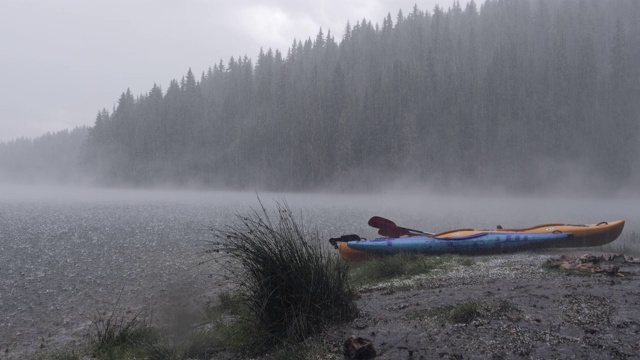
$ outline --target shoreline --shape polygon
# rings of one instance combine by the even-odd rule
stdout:
[[[361,312],[360,316],[350,323],[334,327],[323,335],[322,359],[342,359],[342,343],[352,335],[370,340],[378,353],[376,359],[431,358],[455,359],[514,358],[568,358],[575,357],[620,358],[639,358],[640,345],[637,341],[640,331],[640,264],[631,264],[620,267],[626,276],[590,275],[571,274],[542,268],[542,264],[551,258],[558,258],[561,254],[580,255],[587,253],[598,254],[603,252],[572,249],[564,252],[559,250],[474,257],[471,265],[458,265],[444,270],[438,269],[406,279],[397,279],[359,288],[357,304]],[[37,338],[31,347],[7,352],[3,350],[0,359],[45,358],[57,349],[82,349],[87,329],[57,332],[45,347],[38,348]],[[454,323],[442,320],[437,313],[449,307],[472,303],[484,309],[469,323]],[[200,311],[212,294],[201,294],[189,302],[195,312]],[[492,309],[502,309],[494,313]]]

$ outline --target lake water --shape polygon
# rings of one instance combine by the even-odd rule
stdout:
[[[209,228],[221,228],[235,222],[235,214],[244,214],[260,206],[255,192],[159,191],[5,187],[0,189],[0,342],[0,358],[17,358],[38,348],[46,349],[78,341],[89,330],[97,312],[111,311],[121,292],[119,307],[125,309],[153,308],[160,316],[177,308],[199,308],[228,285],[218,277],[213,263],[200,264],[205,258],[203,252],[212,238]],[[431,232],[438,232],[460,227],[492,228],[499,224],[508,227],[524,227],[549,222],[588,223],[619,219],[628,220],[623,235],[612,245],[622,244],[634,233],[640,233],[640,209],[636,196],[594,199],[543,197],[442,196],[421,192],[369,195],[311,194],[285,194],[259,193],[260,198],[267,208],[274,208],[276,201],[286,201],[291,209],[302,217],[305,226],[318,230],[323,239],[353,233],[368,238],[376,237],[375,231],[367,226],[367,220],[374,215],[390,218],[399,225]]]

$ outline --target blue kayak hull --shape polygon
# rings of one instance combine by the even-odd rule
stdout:
[[[470,255],[509,252],[538,249],[553,246],[553,242],[560,242],[572,238],[573,234],[565,233],[513,233],[487,232],[461,237],[452,237],[442,238],[426,236],[417,236],[398,238],[383,238],[348,242],[347,246],[352,249],[375,254],[392,254],[402,252],[429,254],[466,254]]]

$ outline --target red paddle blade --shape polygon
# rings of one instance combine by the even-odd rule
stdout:
[[[397,228],[397,225],[392,221],[378,216],[374,216],[368,221],[368,225],[372,227],[380,229],[385,228],[392,229]]]
[[[389,228],[383,227],[379,229],[378,234],[386,237],[393,238],[398,238],[402,236],[409,235],[411,233],[403,229],[397,228]]]

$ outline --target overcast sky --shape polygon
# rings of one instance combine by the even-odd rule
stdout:
[[[330,30],[338,41],[348,20],[352,25],[364,18],[379,24],[388,12],[395,18],[400,8],[406,15],[417,2],[419,9],[432,11],[436,3],[447,10],[453,0],[237,0],[231,1],[199,0],[0,0],[0,142],[22,137],[36,137],[50,131],[57,131],[83,125],[92,125],[99,109],[112,108],[120,94],[128,88],[136,95],[148,92],[155,82],[166,90],[170,79],[180,79],[190,67],[197,75],[222,59],[226,64],[231,56],[246,55],[255,61],[260,48],[280,49],[284,54],[295,39],[314,38],[320,28]]]

